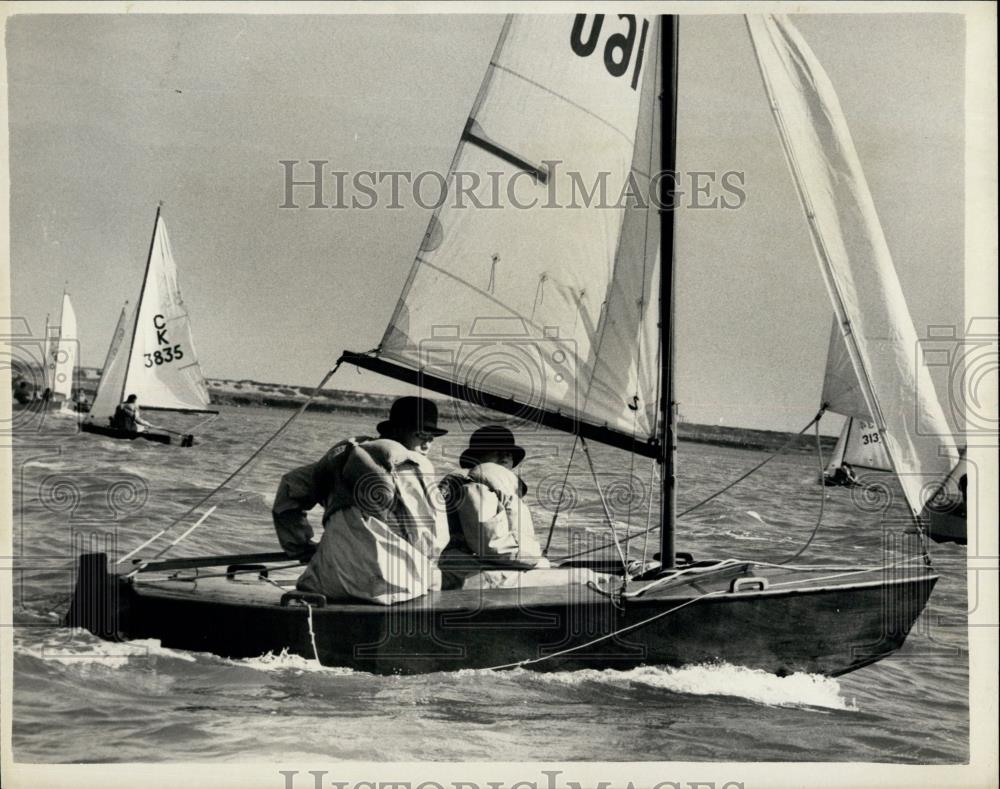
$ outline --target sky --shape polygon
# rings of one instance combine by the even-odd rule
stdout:
[[[380,341],[431,215],[405,199],[403,209],[340,209],[284,209],[284,160],[320,159],[343,171],[408,169],[446,172],[499,32],[501,17],[484,15],[329,16],[147,15],[44,16],[25,13],[9,19],[6,31],[11,183],[11,309],[40,334],[48,312],[55,318],[64,286],[71,292],[78,318],[83,365],[101,366],[122,302],[138,295],[157,203],[161,200],[205,376],[310,385],[318,382],[343,350],[368,351]],[[694,422],[798,430],[816,413],[832,313],[771,117],[741,16],[683,16],[680,29],[678,165],[681,170],[744,171],[748,201],[739,210],[680,210],[677,215],[677,392],[683,417]],[[919,337],[935,326],[963,326],[964,21],[958,14],[847,15],[793,17],[833,81],[854,137]],[[405,386],[345,369],[331,383],[332,387],[400,393]],[[939,394],[948,383],[935,371]]]

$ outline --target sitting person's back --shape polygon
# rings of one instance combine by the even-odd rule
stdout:
[[[294,470],[283,477],[273,508],[275,525],[282,547],[292,556],[307,558],[313,549],[306,512],[318,503],[324,505],[324,533],[296,587],[304,591],[317,592],[333,599],[355,598],[388,605],[417,597],[441,586],[436,561],[448,540],[448,526],[427,453],[434,438],[447,432],[437,427],[437,412],[432,401],[410,397],[395,401],[388,420],[378,424],[379,439],[351,441],[334,448],[321,462]]]
[[[487,426],[476,431],[470,438],[470,445],[460,458],[460,465],[467,471],[448,475],[441,484],[448,505],[450,541],[440,563],[447,589],[462,586],[465,579],[483,570],[494,569],[529,570],[549,567],[536,537],[530,510],[523,499],[528,488],[513,470],[524,459],[525,451],[514,442],[513,433],[501,426]]]

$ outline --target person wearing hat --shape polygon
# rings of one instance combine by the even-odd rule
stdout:
[[[461,586],[464,578],[482,569],[507,569],[524,570],[548,568],[550,563],[544,558],[535,533],[530,511],[523,499],[528,487],[513,470],[525,459],[525,450],[517,445],[511,431],[502,425],[487,425],[475,431],[470,438],[469,445],[459,458],[459,465],[465,470],[464,474],[451,474],[442,481],[443,491],[448,502],[450,541],[442,567],[446,574],[446,586],[453,587]]]
[[[393,402],[388,419],[377,424],[378,438],[359,436],[338,443],[318,462],[289,471],[281,480],[272,511],[278,539],[287,554],[310,562],[296,585],[301,590],[321,593],[332,599],[356,598],[387,605],[414,598],[441,586],[437,560],[449,537],[446,516],[434,480],[434,469],[427,455],[434,439],[448,432],[438,426],[437,406],[430,400],[405,396]],[[306,513],[318,504],[324,507],[322,538],[316,546]]]

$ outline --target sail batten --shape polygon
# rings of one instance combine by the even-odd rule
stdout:
[[[648,202],[649,174],[658,171],[659,148],[655,117],[658,29],[647,17],[587,16],[509,16],[463,131],[447,179],[448,195],[432,216],[401,297],[379,346],[380,358],[462,388],[506,396],[526,406],[593,426],[603,426],[645,447],[656,440],[659,376],[656,365],[659,224]],[[472,190],[463,179],[471,172],[480,178]],[[492,192],[496,178],[507,191]],[[486,325],[502,327],[500,331],[482,331]]]
[[[810,235],[839,325],[851,329],[841,334],[868,413],[884,436],[886,448],[912,513],[919,514],[958,460],[958,452],[926,366],[920,361],[917,336],[847,123],[830,80],[807,44],[787,18],[780,16],[747,16],[747,24],[766,91],[771,102],[782,146],[810,228]]]

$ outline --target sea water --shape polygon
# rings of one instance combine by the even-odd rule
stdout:
[[[226,407],[218,418],[197,428],[198,445],[185,449],[78,434],[73,418],[16,414],[13,439],[14,641],[13,747],[18,762],[117,762],[297,759],[415,761],[666,761],[850,761],[955,764],[968,758],[965,547],[932,545],[931,554],[941,580],[902,650],[884,661],[836,679],[804,674],[780,677],[731,665],[540,673],[522,669],[500,672],[470,670],[414,676],[377,676],[342,668],[326,668],[299,656],[272,653],[243,661],[165,648],[153,639],[115,644],[57,626],[72,593],[76,553],[100,548],[121,557],[188,510],[246,460],[291,414],[286,411]],[[681,519],[676,548],[704,558],[776,562],[792,556],[809,540],[823,504],[822,522],[813,542],[796,563],[877,565],[909,543],[905,510],[893,481],[879,477],[879,495],[819,486],[816,456],[777,457],[747,480]],[[277,550],[269,513],[276,483],[285,470],[313,460],[342,437],[372,433],[376,419],[342,414],[305,414],[208,503],[219,508],[167,557]],[[578,447],[566,478],[573,438],[527,427],[516,434],[529,453],[521,468],[542,544],[564,489],[550,551],[552,558],[608,538],[601,498]],[[648,460],[590,443],[598,484],[613,515],[634,533],[659,516],[649,497],[658,484]],[[693,506],[767,457],[757,452],[683,442],[679,448],[678,511]],[[453,470],[472,424],[462,422],[434,444],[432,458],[441,473]],[[631,542],[632,558],[650,557],[657,547],[640,537]],[[156,416],[173,429],[189,430],[192,421]]]

